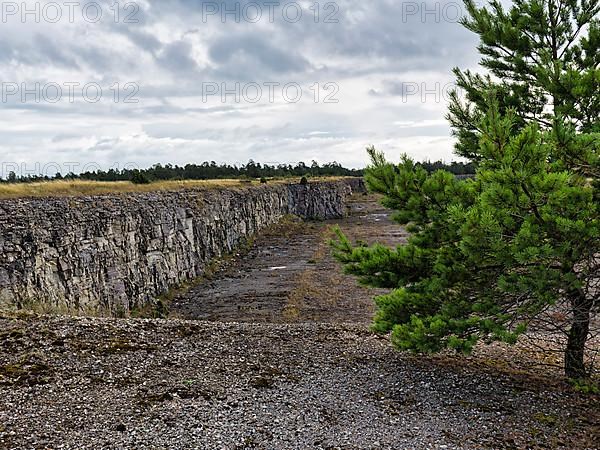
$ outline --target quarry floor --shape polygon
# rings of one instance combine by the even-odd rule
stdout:
[[[170,319],[115,319],[54,317],[23,314],[0,317],[0,448],[139,449],[536,449],[600,449],[600,397],[574,392],[554,370],[535,371],[534,356],[523,347],[480,346],[470,358],[447,354],[422,358],[393,350],[387,338],[375,335],[368,328],[373,311],[373,290],[358,286],[332,259],[327,243],[330,225],[339,224],[352,239],[393,244],[407,237],[370,196],[353,198],[350,217],[337,221],[307,224],[288,219],[262,234],[245,250],[216,264],[209,276],[190,289],[173,293]]]
[[[389,213],[379,203],[375,196],[354,195],[349,204],[349,216],[343,219],[320,222],[305,222],[289,218],[261,233],[250,246],[240,253],[224,258],[211,274],[191,288],[176,293],[170,303],[170,317],[198,320],[273,323],[317,322],[370,323],[374,310],[373,295],[386,292],[367,288],[359,285],[355,278],[343,274],[338,262],[333,258],[329,240],[334,237],[331,227],[338,225],[353,242],[362,241],[371,244],[377,242],[389,245],[401,243],[407,236],[406,232],[389,218]]]

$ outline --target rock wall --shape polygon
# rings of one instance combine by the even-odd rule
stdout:
[[[212,259],[232,250],[242,241],[289,213],[308,219],[325,219],[341,217],[346,213],[345,199],[354,190],[364,190],[361,179],[347,179],[340,181],[282,185],[265,185],[233,189],[197,189],[83,197],[21,199],[0,200],[0,307],[22,307],[32,303],[59,310],[121,314],[152,301],[171,287],[200,276]]]

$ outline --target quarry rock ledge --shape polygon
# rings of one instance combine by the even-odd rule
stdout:
[[[211,260],[235,249],[239,243],[287,214],[294,214],[303,218],[321,220],[342,217],[346,212],[345,199],[354,191],[364,191],[362,179],[352,178],[333,181],[314,182],[307,185],[285,184],[253,186],[235,189],[192,189],[84,197],[8,199],[0,201],[0,308],[20,308],[31,304],[44,306],[54,310],[85,313],[123,314],[134,308],[143,306],[174,286],[201,276]]]

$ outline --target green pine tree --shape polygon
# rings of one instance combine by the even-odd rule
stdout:
[[[479,9],[467,0],[470,17],[463,23],[481,36],[480,52],[485,56],[482,64],[493,75],[488,78],[455,71],[467,94],[467,101],[460,104],[456,96],[450,106],[450,119],[458,137],[457,152],[479,162],[475,179],[461,180],[441,169],[431,175],[405,155],[397,166],[390,163],[372,147],[368,149],[372,162],[364,174],[369,190],[383,194],[383,204],[395,211],[394,219],[412,232],[407,244],[395,248],[355,246],[339,231],[334,246],[336,256],[363,284],[390,289],[390,293],[376,298],[377,308],[374,327],[379,332],[392,332],[392,341],[398,348],[431,353],[450,347],[468,353],[479,339],[514,343],[530,324],[553,308],[565,308],[569,313],[564,371],[569,378],[585,378],[589,373],[583,359],[592,317],[600,310],[600,150],[598,44],[598,1],[517,0],[508,13],[496,1],[487,9]]]
[[[479,51],[482,56],[481,64],[489,73],[483,75],[455,68],[457,90],[452,93],[448,117],[458,141],[456,148],[458,154],[471,159],[479,159],[479,124],[487,109],[485,92],[493,88],[498,94],[500,110],[503,115],[509,107],[515,110],[516,126],[522,129],[528,122],[535,122],[545,129],[552,127],[553,117],[560,116],[572,123],[582,132],[599,132],[600,93],[600,24],[598,20],[600,5],[599,0],[514,0],[512,8],[507,12],[499,1],[491,1],[489,7],[478,8],[473,0],[464,0],[468,15],[461,23],[480,37]],[[463,94],[467,101],[461,100]]]

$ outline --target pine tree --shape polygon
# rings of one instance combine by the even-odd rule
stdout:
[[[492,89],[497,92],[501,114],[511,107],[516,113],[516,127],[523,128],[528,122],[534,122],[547,129],[552,126],[553,117],[559,116],[575,125],[580,132],[600,132],[600,71],[600,25],[598,19],[600,4],[599,0],[514,0],[512,8],[507,12],[499,1],[492,1],[488,8],[478,8],[473,0],[465,0],[467,15],[461,23],[480,37],[479,51],[482,56],[481,64],[489,73],[483,75],[455,68],[457,90],[452,93],[448,117],[458,139],[456,150],[459,155],[472,159],[479,159],[478,141],[480,133],[478,126],[487,108],[485,93]],[[461,100],[463,94],[467,101]]]
[[[478,162],[475,179],[460,180],[442,169],[431,174],[405,155],[397,166],[387,162],[381,152],[368,148],[371,161],[364,178],[370,190],[383,194],[383,204],[395,211],[393,218],[412,232],[407,244],[392,249],[381,245],[355,247],[338,229],[338,239],[333,242],[336,257],[364,284],[390,289],[390,293],[376,298],[377,310],[374,327],[379,332],[392,332],[392,341],[398,348],[431,353],[450,347],[468,353],[479,339],[512,343],[536,321],[553,309],[568,310],[564,371],[569,378],[583,378],[588,375],[584,355],[592,317],[600,310],[600,149],[598,45],[600,41],[597,1],[518,0],[508,13],[495,1],[490,8],[477,9],[471,1],[466,2],[470,16],[463,24],[481,36],[482,65],[490,71],[490,77],[455,71],[468,96],[465,104],[453,98],[449,116],[458,138],[457,152]],[[587,36],[579,36],[585,27]]]

